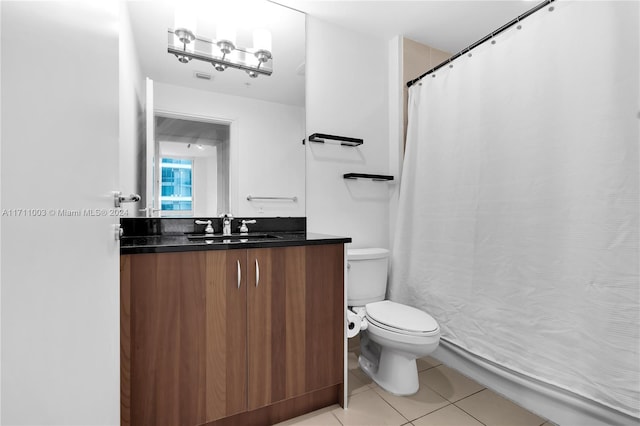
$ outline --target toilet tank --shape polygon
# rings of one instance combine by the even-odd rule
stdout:
[[[363,306],[368,303],[384,300],[386,295],[389,250],[381,248],[363,248],[359,249],[347,249],[348,270],[347,293],[347,306]]]

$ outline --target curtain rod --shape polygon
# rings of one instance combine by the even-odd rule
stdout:
[[[556,0],[546,0],[517,17],[501,27],[460,51],[446,60],[437,65],[433,68],[414,79],[406,83],[407,87],[410,87],[424,77],[436,71],[481,44],[491,39],[498,34],[504,31],[514,25],[517,24],[525,18],[543,8]]]

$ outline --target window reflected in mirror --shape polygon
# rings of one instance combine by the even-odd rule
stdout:
[[[160,207],[162,213],[175,213],[192,215],[193,210],[193,201],[192,182],[193,160],[189,159],[173,158],[163,157],[161,160],[161,184]]]

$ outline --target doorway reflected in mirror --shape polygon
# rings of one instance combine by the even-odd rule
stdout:
[[[213,212],[220,214],[229,211],[230,129],[228,124],[202,121],[192,119],[168,117],[156,115],[155,120],[156,150],[158,161],[154,180],[158,197],[154,202],[161,216],[171,217],[182,216],[204,216]]]

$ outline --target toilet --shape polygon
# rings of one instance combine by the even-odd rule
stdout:
[[[427,355],[435,350],[439,344],[440,330],[438,323],[427,313],[418,309],[391,301],[385,300],[386,292],[389,250],[379,248],[364,248],[347,250],[348,267],[347,308],[363,319],[364,326],[360,332],[360,349],[359,366],[379,386],[392,394],[404,396],[415,394],[419,387],[416,359]]]

